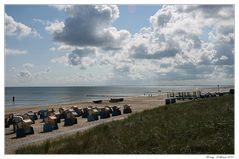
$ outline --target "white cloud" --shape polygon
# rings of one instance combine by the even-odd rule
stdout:
[[[33,22],[42,24],[43,25],[49,24],[48,23],[48,21],[42,20],[43,19],[33,18]]]
[[[57,49],[58,48],[52,47],[48,49],[51,51],[56,51]]]
[[[32,76],[30,72],[26,70],[24,71],[20,71],[17,75],[17,77],[21,80],[29,80],[31,77]]]
[[[86,48],[82,49],[76,49],[72,51],[72,52],[60,57],[55,58],[50,61],[54,63],[59,63],[63,64],[67,66],[79,66],[80,69],[85,69],[91,66],[95,63],[96,59],[94,58],[96,53],[96,49],[92,48]]]
[[[34,64],[29,63],[25,63],[24,65],[23,63],[23,68],[28,69],[32,69],[34,66]]]
[[[50,49],[53,51],[59,51],[64,50],[72,53],[53,59],[52,62],[58,63],[62,63],[68,66],[77,66],[82,69],[86,69],[93,66],[99,71],[96,74],[104,74],[104,80],[114,81],[120,83],[134,83],[145,81],[155,82],[164,81],[168,82],[177,81],[189,81],[216,80],[219,78],[232,81],[234,76],[233,68],[234,64],[234,9],[232,5],[209,6],[195,5],[165,5],[157,12],[150,17],[150,27],[140,29],[140,31],[132,36],[127,31],[121,30],[117,30],[112,24],[119,16],[118,10],[113,7],[103,6],[73,6],[64,9],[69,16],[65,22],[65,26],[61,32],[52,34],[58,46]],[[93,47],[96,53],[90,54],[91,50],[86,50]],[[207,39],[201,39],[208,34]],[[205,28],[211,29],[208,33]],[[87,78],[81,77],[82,80]],[[86,23],[84,19],[88,20]]]
[[[62,32],[64,27],[65,27],[64,23],[57,20],[53,22],[46,25],[45,30],[49,32],[51,34],[58,33]]]
[[[28,53],[28,51],[24,50],[13,49],[9,48],[5,48],[5,55],[24,55]]]
[[[94,46],[101,47],[105,49],[118,49],[122,47],[122,45],[128,41],[131,35],[127,30],[118,30],[114,27],[112,27],[112,23],[119,17],[119,11],[117,5],[77,5],[66,8],[66,12],[69,17],[65,20],[64,24],[65,26],[61,32],[54,32],[53,36],[55,41],[74,46]],[[59,26],[63,26],[62,24]]]
[[[96,55],[95,54],[95,49],[87,48],[83,49],[77,49],[73,51],[71,52],[73,53],[68,54],[68,63],[73,66],[81,65],[82,63],[84,66],[84,63],[88,65],[89,64],[91,64],[91,62],[90,58],[87,57],[92,56]],[[87,60],[86,61],[86,62],[83,61]]]
[[[149,33],[150,29],[144,30],[146,32],[134,36],[134,45],[132,48],[134,53],[133,57],[137,58],[148,59],[154,59],[158,57],[164,57],[164,53],[165,53],[165,57],[169,57],[172,55],[173,58],[176,54],[182,54],[190,60],[196,62],[195,65],[200,61],[199,59],[204,56],[208,59],[210,64],[215,58],[219,58],[222,56],[220,52],[221,52],[221,48],[225,49],[223,54],[231,54],[234,47],[234,45],[229,46],[225,43],[234,43],[234,20],[233,11],[233,6],[225,6],[221,5],[217,6],[193,5],[164,5],[156,14],[150,17],[151,26],[152,26],[151,33]],[[209,33],[209,42],[204,42],[200,39],[200,35],[204,34],[204,27],[213,28],[213,31]],[[178,50],[174,54],[170,51],[165,52],[160,53],[160,50],[167,50],[167,48]],[[207,46],[211,46],[210,50],[214,50],[212,52],[206,51],[208,50]],[[221,12],[223,10],[227,10],[227,13],[222,15]],[[220,47],[217,45],[220,41]],[[206,13],[207,10],[210,14]],[[228,48],[226,52],[225,51],[226,48]]]
[[[169,5],[165,5],[154,15],[150,17],[151,27],[149,28],[142,28],[140,32],[134,35],[129,44],[129,57],[136,59],[134,65],[126,69],[124,64],[122,67],[125,72],[128,72],[128,76],[132,77],[134,73],[143,74],[145,79],[160,81],[185,80],[208,79],[206,78],[217,79],[219,75],[222,78],[227,79],[233,77],[234,75],[233,71],[220,69],[220,75],[216,73],[220,65],[225,66],[230,65],[234,66],[234,56],[233,52],[234,48],[234,18],[233,13],[234,11],[233,6],[213,6]],[[204,32],[204,28],[212,28],[207,41],[203,41],[200,36],[207,33]],[[143,71],[144,69],[136,65],[140,60],[142,65],[143,60],[147,60],[144,67],[151,71],[151,75]],[[154,62],[156,58],[158,62]],[[136,71],[132,71],[134,67]],[[226,10],[226,13],[221,12]],[[164,63],[168,61],[170,63]]]
[[[34,29],[33,29],[30,27],[22,23],[18,22],[13,19],[13,17],[9,16],[5,13],[5,29],[6,35],[11,36],[15,36],[19,38],[19,39],[30,36],[36,37],[40,38],[41,37],[39,33]]]
[[[54,47],[49,48],[50,51],[55,51],[68,52],[72,52],[74,50],[79,49],[82,47],[77,47],[69,45],[67,45],[63,43],[56,43],[56,46]]]
[[[50,78],[48,78],[49,74],[50,72],[51,74],[51,69],[49,66],[46,70],[40,71],[33,74],[33,78],[34,80],[38,80],[45,79],[43,80],[48,79]]]
[[[60,11],[67,11],[67,9],[72,7],[72,5],[62,5],[58,4],[60,5],[50,5],[50,6],[55,8],[59,10]]]
[[[223,56],[220,57],[220,60],[227,60],[228,58],[228,57],[223,55]]]
[[[68,59],[67,55],[65,56],[58,57],[51,59],[51,62],[56,63],[65,64],[63,65],[68,65]]]
[[[48,67],[44,70],[44,69],[40,71],[35,71],[34,68],[34,64],[28,63],[26,63],[22,65],[23,69],[19,71],[15,70],[14,72],[16,73],[15,76],[18,82],[24,83],[28,83],[30,82],[35,84],[43,82],[41,81],[43,80],[52,80],[49,77],[50,72],[51,74],[51,69],[52,68]],[[8,76],[7,78],[9,78]]]

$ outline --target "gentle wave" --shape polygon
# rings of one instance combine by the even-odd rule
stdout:
[[[46,99],[14,99],[17,101],[21,101],[19,102],[24,101],[49,101]]]
[[[94,94],[85,95],[88,97],[128,97],[130,96],[120,95],[100,95]]]

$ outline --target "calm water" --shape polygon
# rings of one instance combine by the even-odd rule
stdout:
[[[50,104],[61,103],[76,102],[85,100],[108,99],[111,97],[115,97],[136,96],[143,95],[151,92],[153,93],[158,93],[158,90],[164,91],[179,90],[193,90],[197,88],[206,88],[210,87],[210,88],[218,86],[97,86],[97,87],[94,86],[90,87],[5,87],[5,107],[13,106],[17,106],[24,105],[24,106],[31,105],[37,105],[44,106]],[[12,97],[15,96],[15,102],[12,102]]]

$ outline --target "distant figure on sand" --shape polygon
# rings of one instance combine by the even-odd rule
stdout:
[[[15,101],[15,97],[13,95],[12,100],[14,103]]]

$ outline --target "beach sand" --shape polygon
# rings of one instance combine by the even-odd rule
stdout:
[[[115,105],[120,107],[122,112],[124,104],[130,104],[133,113],[129,114],[123,114],[119,116],[112,117],[105,119],[100,119],[96,121],[89,122],[85,119],[81,117],[77,117],[78,123],[71,126],[64,126],[64,119],[62,119],[60,125],[58,123],[59,129],[46,133],[42,133],[44,124],[41,119],[36,120],[34,125],[33,123],[32,125],[35,133],[22,138],[16,138],[16,134],[13,131],[13,127],[11,124],[10,128],[5,128],[5,153],[8,154],[14,153],[16,149],[29,144],[37,144],[47,140],[57,138],[61,136],[65,136],[73,133],[85,131],[85,130],[93,127],[100,124],[109,122],[115,120],[119,120],[123,119],[132,114],[143,111],[143,110],[150,109],[161,106],[165,104],[165,95],[161,95],[159,96],[151,96],[153,97],[146,96],[130,97],[124,98],[124,102],[113,103],[109,103],[109,101],[104,101],[100,104],[95,104],[89,101],[76,103],[66,104],[61,104],[53,105],[42,107],[38,106],[6,108],[5,111],[6,114],[10,113],[19,114],[23,114],[31,110],[39,111],[41,108],[45,109],[49,109],[54,108],[55,112],[59,110],[57,109],[61,107],[66,108],[70,108],[73,106],[77,106],[83,108],[88,106],[99,107],[108,105],[111,106]]]
[[[89,101],[85,101],[76,103],[64,104],[55,104],[47,106],[42,107],[38,106],[17,107],[5,108],[5,114],[11,113],[18,114],[23,114],[29,111],[33,110],[38,111],[41,109],[49,109],[54,108],[55,112],[59,110],[57,109],[61,107],[66,108],[70,108],[73,106],[77,106],[83,108],[89,106],[94,106],[100,107],[108,105],[111,106],[115,105],[121,107],[121,112],[122,112],[124,104],[130,104],[132,109],[133,113],[129,114],[123,114],[119,116],[112,117],[105,119],[100,119],[96,121],[89,122],[81,117],[77,117],[78,123],[71,126],[64,126],[64,119],[62,119],[60,125],[58,123],[59,129],[47,133],[43,133],[43,124],[42,119],[35,120],[35,124],[32,124],[35,133],[22,138],[16,138],[16,134],[13,131],[13,127],[11,124],[10,128],[5,128],[5,154],[11,154],[15,153],[15,150],[23,146],[31,144],[39,144],[47,140],[50,140],[69,135],[78,132],[82,132],[97,125],[115,120],[121,120],[132,114],[157,107],[165,105],[166,94],[160,94],[162,95],[152,96],[153,97],[148,96],[144,96],[130,97],[124,98],[124,102],[114,103],[109,103],[109,101],[104,101],[100,104],[95,104]],[[203,92],[216,92],[216,89],[204,89]],[[226,88],[222,91],[229,91],[229,88]]]

